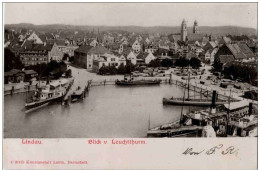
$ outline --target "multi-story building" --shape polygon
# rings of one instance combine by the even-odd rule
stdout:
[[[19,52],[20,59],[21,61],[25,66],[34,65],[45,63],[47,63],[46,64],[52,60],[58,61],[58,62],[62,60],[63,55],[61,51],[58,48],[56,44],[33,44],[30,46],[26,46],[22,49]]]
[[[118,66],[122,63],[124,65],[126,65],[126,62],[122,62],[121,56],[119,59],[119,57],[112,54],[107,54],[106,52],[106,54],[99,56],[97,59],[93,60],[93,72],[94,72],[98,73],[100,68],[104,66],[115,66],[113,67],[118,68]]]
[[[93,68],[93,61],[98,59],[105,54],[112,54],[112,52],[106,48],[102,46],[95,46],[95,47],[83,45],[74,51],[75,55],[74,56],[74,63],[79,66],[85,68],[89,70],[92,70]]]

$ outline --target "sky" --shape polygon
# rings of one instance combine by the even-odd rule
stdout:
[[[184,18],[187,22],[188,26],[192,26],[195,19],[197,20],[199,26],[229,26],[227,25],[257,28],[257,3],[4,3],[4,12],[5,24],[30,23],[37,25],[46,24],[58,24],[81,25],[88,25],[123,26],[127,26],[131,25],[138,26],[179,26]]]

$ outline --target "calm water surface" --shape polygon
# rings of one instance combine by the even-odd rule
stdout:
[[[24,112],[25,94],[19,94],[12,96],[4,96],[4,137],[9,138],[88,138],[95,137],[99,138],[112,137],[146,137],[146,133],[148,129],[149,116],[150,114],[150,123],[151,127],[174,121],[179,119],[182,107],[180,106],[166,106],[162,104],[162,98],[172,96],[179,97],[183,97],[183,90],[175,85],[163,85],[144,87],[125,87],[111,86],[101,86],[91,87],[91,88],[84,101],[63,106],[60,104],[53,104],[40,109],[27,115]],[[184,112],[188,111],[189,107],[184,107]],[[189,109],[193,110],[196,108],[191,108]]]

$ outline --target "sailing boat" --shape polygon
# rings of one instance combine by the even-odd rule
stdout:
[[[203,110],[197,111],[192,111],[186,114],[183,114],[183,107],[182,109],[180,119],[174,122],[148,129],[147,134],[148,137],[201,137],[204,135],[203,131],[210,129],[212,133],[214,133],[215,129],[219,129],[219,126],[226,123],[226,110],[221,107],[216,107],[216,91],[213,91],[212,100],[212,104],[210,108],[210,109]],[[212,134],[208,135],[207,133],[207,137],[211,137],[216,136],[216,134]],[[185,100],[183,97],[183,104]]]
[[[188,73],[188,78],[187,89],[188,91],[187,98],[184,99],[184,100],[181,98],[173,98],[175,97],[168,98],[164,97],[163,100],[163,104],[177,105],[192,106],[201,106],[199,107],[206,106],[211,106],[211,100],[209,99],[202,99],[190,98],[190,92],[189,94],[190,88],[190,66],[189,64]],[[222,105],[229,102],[226,100],[220,100],[219,98],[217,102],[216,100],[216,105]]]
[[[149,128],[147,134],[148,137],[195,137],[200,135],[202,130],[202,127],[199,126],[189,125],[188,122],[190,119],[184,115],[183,114],[183,105],[182,106],[180,118],[180,119],[174,122],[166,124],[152,128]],[[184,89],[183,102],[184,104],[185,95],[185,91]],[[150,119],[149,120],[150,122]]]

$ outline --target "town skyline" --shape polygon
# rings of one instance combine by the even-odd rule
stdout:
[[[19,3],[6,4],[5,6],[5,24],[14,24],[27,23],[35,25],[47,25],[60,24],[64,25],[87,26],[128,26],[151,27],[155,27],[159,26],[164,27],[174,27],[179,26],[181,22],[185,19],[188,27],[191,27],[196,19],[199,26],[206,26],[210,27],[223,26],[233,26],[257,29],[257,3],[245,3],[241,4],[231,3],[224,4],[220,3],[193,3],[189,4],[181,3],[130,3],[125,4],[111,3],[90,3],[82,5],[81,3],[56,3],[50,4],[40,3],[28,4]],[[34,7],[33,14],[28,11]],[[232,11],[229,11],[230,7],[232,7]],[[12,16],[22,16],[20,17],[14,17]],[[89,20],[85,18],[90,18]]]

